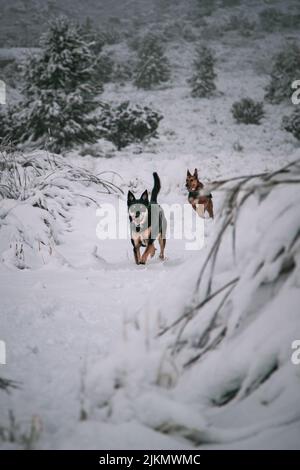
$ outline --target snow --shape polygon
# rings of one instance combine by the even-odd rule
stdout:
[[[152,449],[219,448],[299,449],[300,413],[300,368],[291,363],[292,341],[300,338],[299,300],[299,240],[292,246],[299,226],[299,192],[295,185],[283,186],[279,184],[267,195],[255,193],[240,212],[237,227],[237,246],[234,264],[230,230],[224,237],[215,269],[212,292],[239,275],[239,281],[221,310],[215,315],[222,297],[217,297],[203,307],[186,326],[180,337],[186,346],[177,350],[180,325],[161,336],[156,336],[203,296],[204,284],[194,299],[196,279],[224,217],[221,212],[225,192],[215,191],[213,195],[216,220],[205,220],[205,248],[198,252],[184,250],[186,240],[168,240],[164,263],[156,257],[145,266],[135,266],[130,240],[99,240],[96,235],[98,222],[97,205],[110,203],[117,208],[129,189],[140,195],[146,188],[151,190],[153,170],[160,175],[162,187],[158,202],[186,204],[185,177],[187,169],[197,168],[204,183],[223,178],[275,170],[300,156],[299,146],[294,138],[280,129],[281,116],[291,108],[286,104],[276,106],[266,105],[266,117],[260,126],[236,125],[230,112],[232,102],[245,95],[261,101],[268,75],[257,72],[263,58],[265,68],[281,38],[274,33],[271,38],[242,40],[231,34],[223,41],[212,40],[210,45],[216,52],[217,94],[210,99],[196,100],[190,97],[187,80],[194,49],[192,43],[170,43],[167,54],[174,71],[171,82],[147,93],[130,85],[107,84],[102,98],[119,103],[125,99],[152,107],[165,115],[159,126],[159,137],[146,144],[133,144],[119,152],[109,143],[102,140],[81,152],[77,150],[57,159],[61,166],[49,190],[32,185],[30,197],[23,201],[0,200],[0,305],[1,323],[0,338],[7,344],[7,365],[1,366],[0,375],[18,381],[20,388],[0,395],[0,426],[9,427],[8,410],[12,410],[22,430],[27,433],[33,416],[39,418],[42,429],[32,447],[44,449],[124,449],[143,448]],[[102,194],[96,186],[72,181],[64,163],[103,177],[121,188],[124,193]],[[51,208],[51,213],[32,205],[39,197]],[[200,350],[202,357],[190,367],[184,367]],[[0,442],[0,448],[20,447],[20,443]],[[20,262],[15,247],[21,243],[25,253]],[[294,269],[284,271],[293,258]],[[49,224],[42,222],[46,211]],[[61,209],[67,218],[59,216]]]

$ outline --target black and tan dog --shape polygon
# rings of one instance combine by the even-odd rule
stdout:
[[[207,212],[210,218],[214,218],[213,204],[212,199],[212,195],[206,192],[203,184],[198,177],[198,172],[195,168],[193,176],[188,169],[187,171],[186,182],[186,188],[189,190],[188,199],[189,202],[200,217],[205,217],[205,212]]]
[[[153,257],[155,253],[154,241],[158,239],[160,247],[160,259],[164,260],[164,253],[166,242],[166,234],[167,222],[162,208],[157,202],[157,196],[160,190],[161,186],[159,177],[157,173],[153,173],[154,185],[149,202],[148,192],[146,189],[138,200],[131,191],[128,191],[127,201],[130,225],[131,239],[136,264],[145,264],[149,255]],[[142,256],[140,250],[142,246],[146,248]]]

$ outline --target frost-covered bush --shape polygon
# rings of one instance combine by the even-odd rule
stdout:
[[[0,442],[8,443],[17,447],[17,449],[29,450],[33,450],[35,446],[39,439],[42,432],[42,422],[38,416],[34,416],[31,418],[30,425],[22,421],[18,421],[13,411],[10,409],[8,412],[8,422],[5,426],[0,426]],[[1,387],[1,377],[0,379],[0,389]]]
[[[273,7],[274,8],[266,8],[260,12],[259,16],[260,18],[260,22],[261,28],[265,31],[273,31],[281,25],[281,20],[283,13],[277,9]]]
[[[49,30],[42,39],[42,48],[40,53],[29,60],[25,69],[25,84],[23,92],[25,96],[14,116],[18,120],[18,114],[21,118],[21,124],[14,126],[13,133],[17,132],[20,141],[28,143],[57,152],[67,149],[83,142],[95,142],[98,137],[97,119],[92,113],[98,105],[96,97],[101,88],[95,77],[96,59],[89,46],[83,37],[79,28],[63,17],[51,22]]]
[[[293,14],[285,13],[273,7],[271,8],[267,8],[261,11],[259,15],[261,28],[264,31],[272,32],[278,29],[285,28],[289,29],[292,28],[299,27],[300,23],[300,14]]]
[[[191,86],[191,95],[194,97],[201,97],[199,98],[210,97],[215,92],[216,88],[215,82],[216,76],[214,67],[215,63],[215,59],[212,51],[208,47],[203,46],[198,48],[196,52],[196,57],[193,63],[194,72],[192,77],[188,81]]]
[[[282,122],[282,127],[288,132],[292,133],[292,134],[296,139],[300,140],[300,111],[299,107],[296,107],[292,114],[289,116],[284,116]]]
[[[122,35],[120,31],[115,27],[111,27],[110,29],[103,30],[98,33],[99,37],[104,45],[106,44],[111,45],[117,44],[121,41],[122,37]]]
[[[152,34],[148,34],[143,39],[138,52],[138,59],[134,74],[135,76],[134,83],[138,88],[149,89],[153,88],[154,86],[169,80],[171,75],[169,62],[167,58],[164,54],[164,49],[160,38]]]
[[[54,249],[60,243],[61,237],[65,230],[69,229],[70,219],[70,208],[76,204],[91,203],[92,199],[89,195],[91,185],[97,191],[111,193],[118,190],[115,186],[85,169],[68,163],[61,155],[51,155],[47,152],[38,152],[26,155],[7,147],[0,152],[0,244],[1,248],[0,261],[10,266],[22,269],[41,266],[58,255],[57,261],[64,263]]]
[[[225,24],[224,29],[227,31],[238,31],[241,35],[245,36],[249,36],[253,31],[255,28],[255,23],[250,21],[248,18],[243,15],[231,15],[227,23]]]
[[[273,68],[271,74],[271,78],[270,82],[266,88],[266,93],[265,98],[272,103],[278,103],[291,97],[293,91],[291,87],[292,82],[300,76],[300,47],[296,44],[287,45],[287,46],[275,56]]]
[[[102,127],[102,136],[114,143],[119,150],[134,142],[142,142],[150,137],[156,137],[159,123],[162,117],[159,113],[146,106],[144,107],[131,104],[128,100],[115,107],[107,105],[103,105],[103,109],[100,119],[100,123]]]
[[[232,109],[231,109],[233,116],[238,123],[249,124],[260,124],[261,119],[264,117],[264,112],[263,103],[259,102],[256,102],[250,98],[245,98],[240,101],[236,102],[232,105]]]
[[[217,3],[216,0],[197,0],[196,5],[197,3],[197,9],[196,14],[200,16],[211,16],[214,11],[215,11],[217,7]]]

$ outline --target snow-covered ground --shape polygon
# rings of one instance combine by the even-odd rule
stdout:
[[[98,240],[96,230],[99,221],[96,204],[71,203],[65,225],[58,227],[59,244],[53,244],[51,254],[33,248],[36,258],[29,253],[30,269],[16,269],[11,262],[8,234],[4,227],[1,242],[0,285],[1,339],[7,344],[7,365],[1,367],[0,376],[18,381],[20,388],[0,396],[0,425],[9,428],[9,409],[13,412],[20,429],[16,431],[17,443],[0,442],[1,448],[22,447],[20,434],[28,433],[33,419],[38,429],[38,439],[31,444],[35,448],[103,448],[203,448],[300,448],[300,367],[291,363],[291,341],[300,338],[299,299],[299,249],[292,254],[295,265],[289,278],[280,277],[283,260],[274,261],[282,245],[288,251],[299,221],[299,196],[292,185],[284,191],[275,188],[259,206],[257,197],[250,198],[239,222],[237,264],[232,263],[231,242],[225,240],[221,258],[216,267],[216,286],[220,287],[237,273],[240,277],[239,286],[212,330],[216,339],[225,327],[226,333],[194,367],[184,369],[183,364],[192,358],[197,350],[190,342],[193,337],[196,345],[219,304],[210,305],[188,325],[183,336],[189,347],[174,356],[169,352],[179,331],[156,339],[159,330],[176,320],[192,302],[196,279],[219,226],[224,195],[221,190],[214,193],[215,221],[205,220],[205,248],[199,252],[185,250],[185,240],[168,240],[164,263],[156,257],[145,266],[134,265],[130,240]],[[144,145],[133,145],[119,152],[102,140],[92,149],[104,157],[81,156],[75,152],[66,156],[68,162],[85,168],[94,173],[107,172],[106,177],[123,190],[124,195],[99,195],[94,187],[89,189],[89,195],[100,204],[111,202],[116,208],[130,188],[138,194],[152,187],[152,172],[157,171],[161,177],[162,187],[158,202],[169,204],[186,202],[185,177],[187,168],[197,168],[204,183],[235,176],[275,170],[300,156],[297,140],[279,128],[281,119],[289,105],[266,106],[266,117],[260,126],[235,125],[230,110],[232,102],[245,95],[260,100],[269,76],[263,72],[268,65],[271,46],[275,51],[282,40],[275,34],[263,39],[229,37],[226,42],[210,41],[216,52],[219,94],[209,100],[191,99],[186,81],[194,47],[189,43],[174,44],[167,50],[175,70],[171,84],[150,92],[137,91],[132,85],[107,85],[103,98],[109,100],[129,100],[150,104],[164,115],[157,138]],[[32,214],[24,201],[11,216],[30,226]],[[125,54],[114,45],[116,54]],[[263,259],[264,269],[258,266]]]

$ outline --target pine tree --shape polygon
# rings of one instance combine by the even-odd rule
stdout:
[[[155,35],[149,34],[144,39],[138,53],[138,63],[135,72],[135,83],[138,88],[150,89],[155,85],[168,81],[170,77],[170,68],[168,60],[165,56],[160,40]]]
[[[266,93],[265,98],[272,103],[279,103],[287,99],[291,98],[293,91],[291,87],[292,82],[300,77],[300,47],[296,44],[291,44],[285,48],[276,55],[273,67],[271,74],[271,78],[270,82],[266,88]]]
[[[97,119],[91,115],[98,105],[96,95],[102,90],[96,85],[95,74],[95,58],[88,44],[84,39],[78,27],[62,17],[51,23],[50,28],[42,40],[42,50],[39,56],[32,57],[27,64],[25,71],[24,101],[20,105],[22,121],[22,132],[21,141],[31,141],[57,152],[80,143],[92,143],[96,141],[98,136]]]
[[[214,66],[215,60],[212,52],[205,46],[198,49],[196,53],[196,58],[193,64],[194,69],[194,73],[189,82],[192,89],[190,94],[194,97],[208,97],[212,95],[216,89],[216,86],[214,82],[216,75],[214,70]]]

